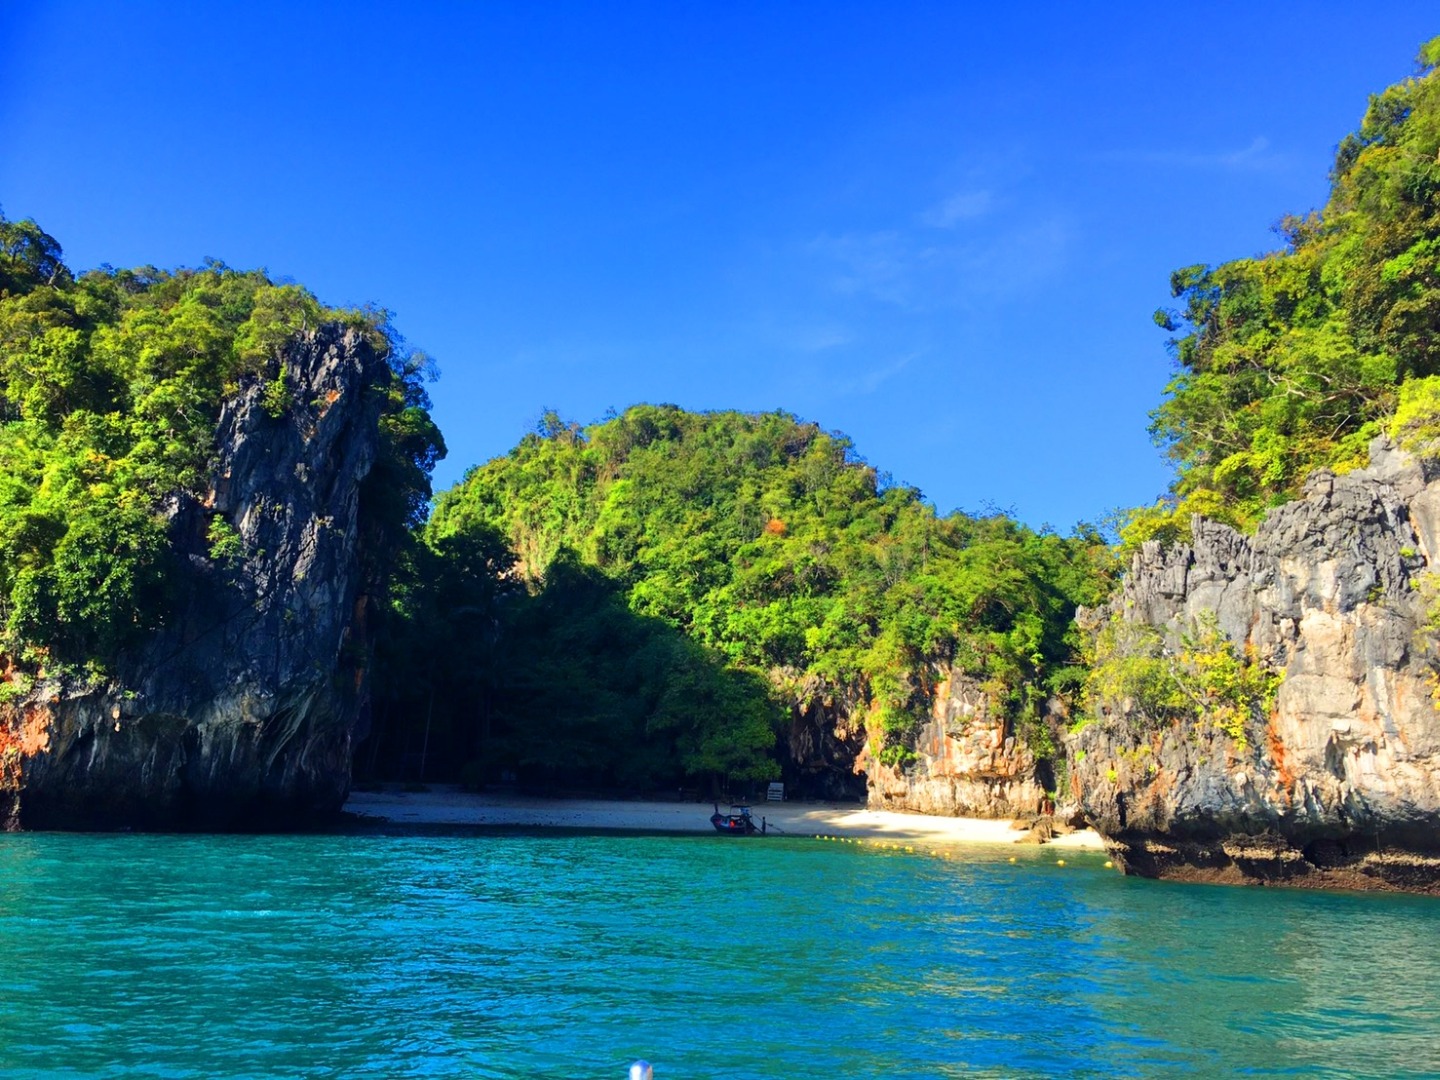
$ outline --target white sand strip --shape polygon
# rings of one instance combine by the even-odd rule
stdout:
[[[396,825],[520,827],[557,827],[596,831],[615,830],[710,834],[710,803],[544,799],[511,794],[487,793],[474,794],[437,785],[429,792],[353,792],[344,809],[349,812]],[[869,810],[855,805],[789,802],[753,804],[751,814],[786,834],[882,838],[937,843],[1017,843],[1027,834],[1003,821]],[[1103,850],[1103,843],[1097,833],[1087,828],[1051,840],[1055,847]]]

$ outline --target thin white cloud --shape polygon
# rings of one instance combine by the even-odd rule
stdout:
[[[853,333],[845,327],[831,325],[800,328],[794,335],[793,346],[804,353],[817,353],[850,344],[854,339]]]
[[[966,250],[961,268],[964,287],[970,293],[990,296],[1023,292],[1063,269],[1073,237],[1072,227],[1059,217],[1049,217],[1019,225],[995,236],[984,245],[973,245]]]
[[[1245,149],[1220,154],[1218,159],[1221,166],[1227,168],[1243,169],[1257,167],[1267,167],[1279,158],[1269,151],[1269,140],[1263,136],[1255,138]]]
[[[895,229],[869,232],[855,232],[832,236],[824,233],[805,245],[807,253],[827,267],[829,290],[844,295],[866,295],[891,303],[906,305],[910,299],[913,253],[906,238]]]
[[[993,209],[995,201],[991,192],[986,190],[956,192],[924,212],[920,219],[923,224],[940,229],[951,229],[962,222],[985,216]]]
[[[914,312],[959,306],[976,299],[1023,291],[1062,267],[1071,241],[1071,230],[1059,218],[1042,218],[987,231],[983,237],[956,238],[937,243],[934,232],[887,230],[820,235],[804,245],[804,254],[819,267],[826,290],[844,297],[863,297]]]
[[[873,393],[884,383],[904,371],[914,359],[921,355],[920,350],[893,359],[847,379],[838,380],[834,385],[835,391],[841,395],[864,395]]]
[[[1255,172],[1270,171],[1287,167],[1291,160],[1288,155],[1272,150],[1269,139],[1258,135],[1247,145],[1238,149],[1203,152],[1188,150],[1122,150],[1101,154],[1100,159],[1105,161],[1190,169],[1242,172]]]

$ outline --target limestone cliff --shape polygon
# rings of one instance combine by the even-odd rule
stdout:
[[[1376,440],[1369,468],[1342,475],[1321,471],[1311,478],[1301,499],[1273,510],[1251,538],[1213,522],[1195,519],[1192,543],[1164,549],[1152,542],[1137,554],[1119,592],[1103,609],[1081,614],[1094,630],[1111,621],[1159,629],[1170,656],[1208,611],[1235,648],[1282,677],[1269,711],[1228,732],[1200,717],[1157,724],[1134,700],[1108,701],[1103,716],[1068,738],[1072,791],[1125,868],[1145,875],[1440,891],[1440,715],[1437,704],[1434,568],[1440,559],[1440,470]]]
[[[782,770],[790,797],[866,802],[870,808],[942,815],[999,818],[1037,815],[1055,781],[1048,763],[1038,760],[1006,720],[992,710],[988,696],[974,680],[941,663],[911,679],[912,704],[928,711],[928,719],[902,743],[907,754],[889,763],[871,751],[887,741],[877,722],[878,713],[858,687],[836,688],[814,678],[797,681],[794,671],[781,673],[775,680],[782,693],[793,701],[790,725],[781,748]]]
[[[377,454],[378,385],[385,365],[361,334],[332,325],[291,343],[284,364],[288,401],[255,383],[224,403],[217,427],[212,487],[205,498],[175,497],[165,510],[176,560],[177,600],[164,627],[120,658],[107,678],[41,677],[29,692],[0,706],[0,787],[7,795],[0,812],[12,827],[210,827],[288,826],[338,809],[348,791],[352,742],[365,708],[365,576],[362,547],[364,482]]]
[[[971,679],[944,668],[929,694],[930,715],[913,739],[912,758],[888,765],[867,754],[859,762],[869,778],[869,805],[875,809],[906,810],[939,815],[997,818],[1033,815],[1040,811],[1047,790],[1053,789],[1053,777],[1001,715],[994,714],[987,694]]]

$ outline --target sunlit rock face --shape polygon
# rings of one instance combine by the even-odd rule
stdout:
[[[1153,726],[1118,702],[1068,740],[1072,790],[1123,866],[1144,875],[1350,887],[1391,887],[1440,893],[1440,715],[1437,711],[1437,638],[1426,612],[1435,605],[1432,571],[1440,557],[1440,470],[1376,440],[1369,468],[1339,476],[1323,471],[1310,478],[1303,498],[1272,511],[1252,538],[1197,518],[1193,545],[1147,545],[1136,557],[1122,587],[1104,609],[1081,614],[1094,627],[1116,618],[1160,627],[1173,646],[1204,612],[1212,612],[1229,640],[1283,675],[1271,712],[1239,741],[1202,722]]]
[[[0,813],[12,828],[221,828],[290,827],[337,811],[348,792],[352,744],[365,714],[365,574],[362,555],[363,485],[377,454],[382,360],[358,332],[331,325],[294,341],[285,358],[289,401],[266,400],[263,385],[249,385],[224,404],[218,424],[212,485],[205,499],[176,498],[167,509],[172,543],[179,560],[177,600],[165,625],[117,663],[112,677],[92,680],[41,678],[27,696],[0,706]],[[216,521],[233,531],[222,556],[215,542]]]
[[[930,717],[913,739],[912,756],[887,764],[868,754],[861,761],[869,779],[869,805],[875,809],[905,810],[938,815],[996,818],[1029,816],[1040,812],[1054,779],[1002,716],[995,714],[982,687],[958,673],[942,668],[930,696]]]
[[[904,753],[897,757],[876,755],[872,748],[887,743],[876,713],[866,698],[811,682],[797,688],[786,683],[785,691],[797,700],[783,748],[782,767],[792,796],[840,801],[865,801],[871,809],[992,818],[1030,817],[1050,808],[1056,780],[1049,764],[1038,760],[1005,717],[992,710],[988,696],[977,683],[943,664],[913,677],[912,695],[928,707],[929,719],[903,740]]]

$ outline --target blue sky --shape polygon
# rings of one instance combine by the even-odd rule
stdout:
[[[547,406],[584,423],[640,400],[694,408],[785,409],[849,434],[866,460],[923,491],[942,511],[999,508],[1060,529],[1160,495],[1170,474],[1145,429],[1171,368],[1150,312],[1167,302],[1170,270],[1269,250],[1275,220],[1323,203],[1332,148],[1359,121],[1368,95],[1411,73],[1418,45],[1440,32],[1434,3],[1324,4],[605,3],[384,5],[0,3],[0,205],[11,218],[34,217],[63,243],[70,265],[194,265],[208,255],[302,281],[330,304],[376,302],[394,311],[399,329],[440,363],[433,409],[451,448],[436,487],[513,445]]]

